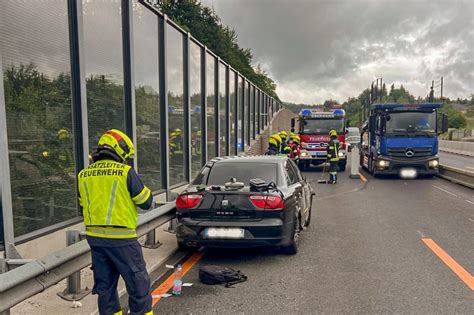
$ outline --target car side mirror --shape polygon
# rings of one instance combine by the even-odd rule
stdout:
[[[448,115],[445,113],[443,113],[442,116],[442,133],[444,133],[448,131]]]

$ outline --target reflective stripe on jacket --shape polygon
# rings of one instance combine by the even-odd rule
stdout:
[[[110,160],[101,160],[94,163],[80,172],[78,176],[78,186],[80,197],[80,202],[83,208],[84,222],[86,226],[86,234],[90,236],[106,238],[134,238],[137,236],[135,230],[137,226],[138,213],[136,207],[142,205],[146,202],[150,202],[151,192],[147,187],[143,186],[133,198],[127,183],[129,172],[134,172],[130,166]]]
[[[336,139],[331,139],[328,144],[327,149],[327,156],[328,160],[332,162],[336,162],[339,161],[339,141]]]

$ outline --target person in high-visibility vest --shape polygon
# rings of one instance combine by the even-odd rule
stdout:
[[[281,143],[282,142],[281,138],[278,134],[274,134],[269,137],[268,142],[269,147],[265,153],[265,155],[279,155]]]
[[[339,156],[339,146],[340,144],[337,138],[337,131],[333,129],[329,131],[330,140],[327,147],[327,159],[330,165],[329,169],[330,179],[328,182],[330,184],[336,184],[337,182],[337,176]]]
[[[97,151],[93,156],[93,163],[78,174],[78,181],[79,197],[86,228],[86,237],[91,249],[92,265],[94,280],[93,294],[98,294],[98,308],[100,314],[122,314],[117,288],[117,284],[120,276],[124,279],[129,297],[129,306],[131,314],[153,314],[150,281],[140,244],[137,240],[136,230],[138,217],[137,206],[145,210],[149,209],[152,205],[153,199],[150,189],[144,186],[134,169],[130,165],[136,149],[129,137],[119,130],[111,129],[101,136],[98,143]]]
[[[298,165],[299,160],[300,156],[300,147],[299,149],[300,141],[300,137],[296,135],[292,135],[291,137],[290,135],[289,147],[290,145],[290,152],[289,157]]]
[[[280,151],[280,153],[286,154],[289,153],[289,149],[287,148],[288,144],[287,139],[288,141],[288,135],[286,131],[282,131],[277,135],[279,135],[282,141]]]

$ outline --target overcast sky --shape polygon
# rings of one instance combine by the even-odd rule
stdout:
[[[237,31],[240,46],[252,49],[255,64],[261,64],[278,85],[277,92],[282,100],[299,103],[319,103],[331,98],[342,102],[350,96],[356,96],[376,78],[382,77],[389,87],[392,83],[404,85],[413,95],[427,96],[432,81],[444,76],[444,94],[450,98],[469,97],[474,91],[474,0],[464,0],[310,0],[202,0],[203,4],[213,7],[224,23]]]

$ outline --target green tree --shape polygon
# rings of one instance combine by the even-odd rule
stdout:
[[[447,104],[446,104],[440,109],[439,113],[446,113],[448,116],[448,127],[450,128],[454,128],[458,129],[466,127],[466,122],[467,122],[466,118],[463,113],[460,112],[454,109],[451,105]]]
[[[279,99],[276,93],[276,85],[261,66],[257,66],[255,70],[252,66],[252,60],[253,56],[251,50],[247,48],[241,48],[238,43],[236,32],[223,24],[215,12],[210,8],[203,5],[197,0],[164,0],[157,3],[159,10],[168,15],[174,21],[185,30],[190,32],[194,37],[251,81],[262,90],[273,97]]]

